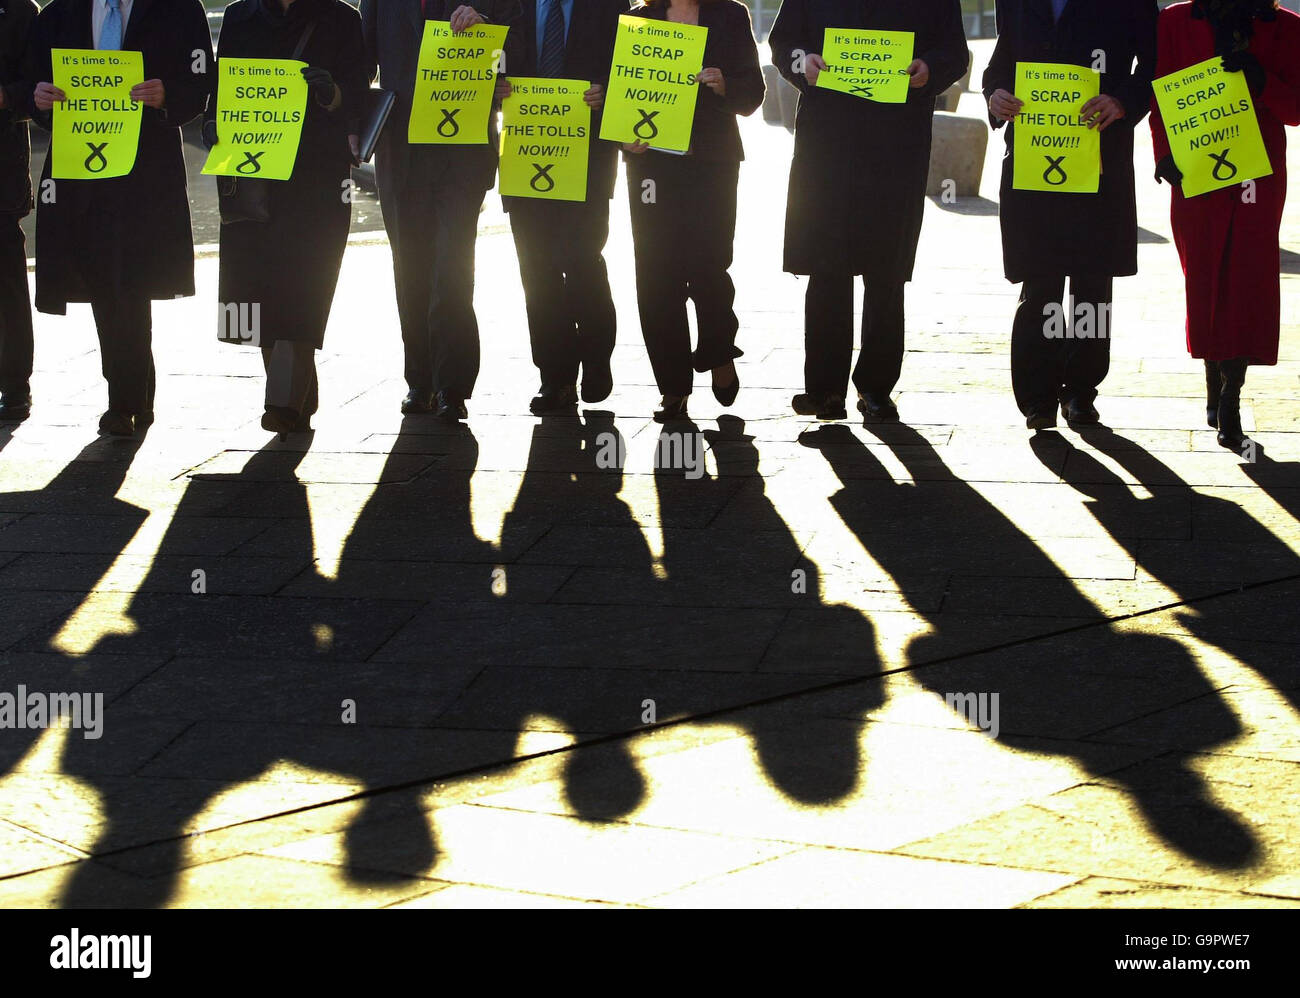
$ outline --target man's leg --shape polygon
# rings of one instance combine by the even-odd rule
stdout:
[[[687,212],[680,200],[682,193],[669,164],[654,163],[655,175],[650,176],[641,162],[628,163],[628,181],[634,193],[631,199],[631,219],[634,247],[637,302],[643,337],[659,391],[666,396],[683,397],[691,395],[693,384],[686,278],[679,262],[683,248],[678,241],[678,216]],[[654,179],[656,196],[648,204],[635,194],[644,179]]]
[[[1013,391],[1017,405],[1024,415],[1055,413],[1062,383],[1062,346],[1066,323],[1062,312],[1052,312],[1051,306],[1061,310],[1065,287],[1065,276],[1040,276],[1028,278],[1024,283],[1013,323],[1010,360]]]
[[[17,215],[0,214],[0,394],[18,403],[25,403],[30,391],[30,381],[33,365],[33,329],[24,237]]]
[[[878,280],[867,276],[865,283],[862,325],[862,343],[858,360],[853,373],[853,383],[861,394],[887,399],[900,378],[905,348],[904,334],[905,322],[905,282],[892,280]]]
[[[539,372],[541,384],[546,387],[576,385],[579,359],[576,348],[576,329],[573,315],[569,312],[559,246],[573,235],[562,227],[563,218],[550,202],[523,199],[511,207],[510,220],[525,298],[532,358]]]
[[[110,299],[101,298],[91,303],[100,345],[102,369],[108,388],[108,410],[132,417],[152,414],[155,377],[151,347],[151,304],[149,300],[132,297],[115,297]]]
[[[421,182],[413,173],[413,149],[397,137],[385,141],[376,162],[376,174],[383,216],[392,254],[397,305],[404,349],[404,377],[411,392],[431,393],[433,389],[432,357],[429,319],[436,237],[431,200],[428,191],[429,181]]]
[[[1082,275],[1070,277],[1070,288],[1074,303],[1071,327],[1072,336],[1065,340],[1061,396],[1063,401],[1073,400],[1088,407],[1095,401],[1099,387],[1109,372],[1111,343],[1113,280],[1110,276]],[[1079,337],[1081,331],[1092,335]]]
[[[566,263],[565,289],[568,313],[576,321],[578,355],[581,363],[585,394],[597,396],[588,401],[598,401],[612,389],[610,362],[616,341],[617,319],[603,253],[608,236],[610,204],[608,200],[600,199],[579,206],[569,257]]]
[[[433,190],[434,210],[432,277],[432,291],[426,320],[432,337],[432,387],[459,400],[470,399],[479,372],[480,360],[479,331],[473,303],[476,240],[478,217],[486,192],[442,184]]]
[[[841,398],[846,397],[853,344],[853,293],[854,277],[850,274],[814,274],[809,277],[805,300],[805,356],[804,373],[805,391],[816,398],[835,396]]]

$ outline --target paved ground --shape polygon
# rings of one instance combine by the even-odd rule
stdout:
[[[261,371],[253,355],[214,341],[215,258],[199,262],[200,296],[156,307],[160,422],[138,446],[94,440],[103,394],[88,314],[40,319],[36,417],[0,444],[0,690],[102,691],[107,702],[101,739],[66,730],[0,732],[0,905],[493,905],[1284,906],[1300,900],[1297,695],[1300,691],[1300,330],[1288,324],[1279,367],[1250,375],[1246,418],[1266,453],[1252,465],[1219,449],[1201,422],[1201,374],[1183,352],[1179,278],[1164,216],[1167,194],[1143,177],[1142,278],[1118,282],[1116,360],[1100,407],[1110,431],[1027,436],[1009,397],[1005,357],[1014,292],[999,276],[995,176],[986,174],[985,198],[929,207],[911,308],[900,427],[816,426],[787,410],[800,379],[801,283],[778,268],[788,135],[750,121],[737,266],[745,390],[725,417],[701,383],[692,412],[709,445],[702,478],[656,467],[655,395],[636,325],[624,194],[609,249],[622,322],[613,399],[572,419],[521,416],[534,386],[512,245],[495,204],[484,216],[477,263],[486,366],[464,430],[399,416],[400,352],[386,246],[365,235],[349,251],[321,369],[324,410],[310,442],[279,444],[259,429]],[[956,693],[985,694],[987,734],[948,705]],[[1296,318],[1295,254],[1284,263],[1284,315]],[[602,467],[613,439],[627,449],[624,470]],[[1286,244],[1300,251],[1294,210]]]

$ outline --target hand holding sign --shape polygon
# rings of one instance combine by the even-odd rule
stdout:
[[[66,101],[66,95],[63,90],[47,82],[42,82],[35,85],[33,97],[34,103],[37,109],[43,112],[49,112],[55,104]]]
[[[816,86],[819,74],[827,68],[824,60],[820,54],[814,53],[809,53],[804,60],[804,74],[807,81],[810,86]]]
[[[1011,93],[1003,89],[999,88],[992,93],[988,100],[988,106],[991,115],[1001,121],[1006,122],[1012,121],[1020,112],[1023,108],[1024,102]]]
[[[163,109],[165,102],[165,88],[163,82],[159,79],[151,79],[138,84],[130,90],[130,98],[154,109]]]
[[[930,70],[927,63],[920,59],[915,59],[909,65],[906,71],[910,78],[909,87],[912,89],[918,89],[927,85],[930,77]]]
[[[725,97],[726,91],[725,79],[720,69],[716,68],[703,68],[697,76],[698,82],[706,86],[714,93],[720,97]]]
[[[1103,131],[1111,124],[1125,117],[1125,110],[1121,102],[1111,95],[1101,94],[1086,101],[1081,110],[1081,116],[1090,128],[1094,128],[1098,131]]]

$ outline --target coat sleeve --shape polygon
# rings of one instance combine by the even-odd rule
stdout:
[[[968,51],[963,19],[959,0],[945,0],[945,10],[940,14],[933,39],[927,39],[927,48],[915,55],[929,67],[930,77],[925,87],[917,89],[920,96],[933,96],[943,93],[965,74],[970,57]]]
[[[1278,14],[1277,31],[1279,57],[1274,65],[1265,65],[1266,81],[1264,89],[1255,99],[1257,104],[1265,108],[1285,125],[1300,125],[1300,18],[1288,17]]]
[[[359,12],[361,17],[363,38],[366,60],[367,80],[372,81],[376,80],[378,68],[378,50],[377,9],[379,0],[360,0]]]
[[[732,8],[734,15],[728,25],[729,39],[725,49],[728,65],[718,67],[723,72],[726,94],[720,99],[725,110],[733,114],[744,116],[750,115],[762,105],[766,90],[748,8],[736,3]]]
[[[180,127],[205,111],[216,75],[210,33],[204,8],[200,0],[181,0],[174,7],[178,36],[163,65],[162,79],[165,92],[165,107],[161,110],[145,108],[145,112],[152,112],[165,125]]]
[[[33,83],[26,74],[25,53],[37,13],[37,7],[29,0],[10,0],[8,15],[11,25],[6,51],[2,54],[3,64],[7,69],[6,76],[1,86],[5,97],[5,109],[0,112],[0,123],[24,120],[30,116]]]
[[[982,77],[982,90],[986,103],[995,91],[1001,89],[1014,94],[1016,52],[1019,42],[1018,38],[1010,29],[1011,17],[1007,14],[1005,0],[999,0],[996,9],[996,24],[997,38],[993,53]],[[993,130],[1000,128],[1006,123],[989,113],[988,119]]]
[[[341,11],[340,24],[341,38],[338,53],[338,68],[332,71],[343,98],[340,110],[348,135],[360,133],[369,83],[367,58],[360,17],[354,10],[348,8]]]
[[[33,123],[48,131],[52,128],[52,113],[48,111],[42,112],[35,108],[32,92],[36,84],[42,82],[51,82],[53,77],[51,56],[52,40],[55,29],[55,20],[59,11],[47,5],[38,15],[32,25],[23,62],[23,77],[32,83],[27,93],[27,113]]]
[[[519,30],[523,17],[522,7],[518,0],[471,0],[470,5],[475,9],[491,24],[503,25],[509,28],[503,48],[507,76],[512,65],[521,64],[524,60],[524,39],[523,32]]]
[[[1142,0],[1136,7],[1133,43],[1136,56],[1136,65],[1111,94],[1119,100],[1124,108],[1126,119],[1133,128],[1141,121],[1151,107],[1153,97],[1152,80],[1159,75],[1156,66],[1158,58],[1157,25],[1159,10],[1154,0]]]
[[[1166,13],[1162,13],[1158,20],[1157,54],[1154,77],[1158,78],[1173,72],[1178,68],[1178,45],[1172,17]],[[1148,100],[1150,113],[1150,126],[1152,134],[1154,160],[1157,164],[1170,154],[1170,147],[1162,116],[1153,94]]]
[[[796,62],[802,63],[802,57],[811,52],[820,53],[820,39],[813,45],[806,0],[783,0],[777,16],[769,35],[769,44],[773,64],[784,79],[804,93],[810,89],[806,76],[794,69]]]

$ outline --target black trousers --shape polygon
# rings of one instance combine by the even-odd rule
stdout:
[[[478,219],[486,191],[453,178],[438,157],[446,154],[436,146],[413,146],[395,137],[384,145],[375,165],[383,216],[392,249],[397,301],[405,355],[405,378],[409,388],[418,391],[446,391],[461,398],[470,398],[481,366],[479,332],[473,304],[475,248]]]
[[[693,157],[650,152],[627,157],[638,305],[643,336],[660,393],[682,397],[692,393],[693,371],[706,372],[743,354],[734,344],[739,325],[734,309],[735,287],[727,270],[732,262],[737,203],[738,162],[704,162]],[[687,301],[694,302],[699,343],[692,353]]]
[[[853,308],[854,276],[850,274],[817,274],[810,276],[805,299],[805,390],[812,395],[846,397],[853,349]],[[898,280],[880,280],[866,277],[864,293],[862,323],[862,340],[858,360],[852,371],[852,382],[859,392],[889,395],[900,378],[904,352],[904,316],[905,282]]]
[[[0,393],[27,396],[33,367],[33,321],[27,273],[25,241],[18,214],[0,214]]]
[[[1108,372],[1110,360],[1110,320],[1113,278],[1103,275],[1073,275],[1068,278],[1073,308],[1065,300],[1066,275],[1030,277],[1023,284],[1013,325],[1011,348],[1011,372],[1015,401],[1023,414],[1052,409],[1060,402],[1075,399],[1091,405]],[[1076,336],[1076,332],[1093,335]]]
[[[106,295],[93,299],[91,305],[100,346],[102,371],[108,387],[108,409],[129,415],[153,413],[156,376],[151,349],[152,329],[151,303],[149,299],[128,295]]]
[[[616,315],[603,254],[609,227],[609,201],[600,198],[584,203],[521,198],[512,202],[509,214],[525,296],[532,356],[544,385],[575,385],[580,364],[585,371],[607,367],[616,343]]]

